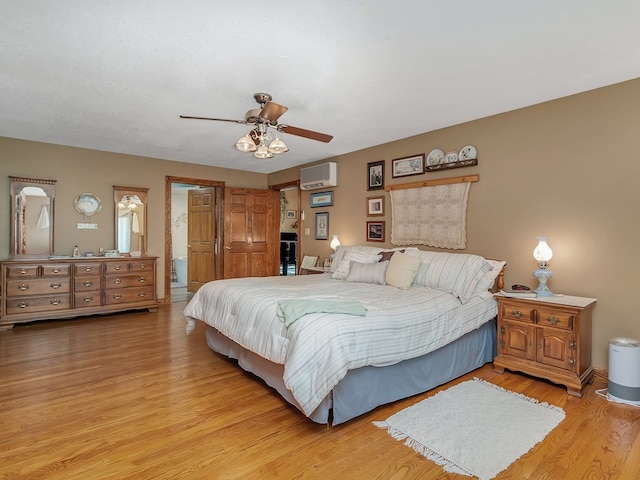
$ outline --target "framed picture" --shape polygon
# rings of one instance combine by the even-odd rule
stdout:
[[[367,216],[384,216],[384,195],[379,197],[369,197],[366,199],[367,203],[366,209],[367,213]]]
[[[327,192],[311,193],[310,198],[310,204],[311,208],[330,206],[334,205],[333,204],[333,191],[325,191]]]
[[[367,225],[366,240],[373,242],[385,242],[385,221],[367,221],[366,223]]]
[[[287,210],[286,213],[286,218],[289,219],[295,219],[297,215],[295,210]]]
[[[392,178],[407,176],[422,174],[425,170],[425,154],[416,155],[392,160]]]
[[[368,163],[368,168],[367,172],[368,176],[367,183],[368,187],[367,190],[375,190],[384,188],[384,160],[382,161],[372,162]]]
[[[329,222],[329,212],[321,212],[315,214],[315,240],[328,240]]]

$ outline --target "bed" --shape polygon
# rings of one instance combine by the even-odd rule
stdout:
[[[209,282],[199,289],[184,310],[189,334],[199,320],[205,323],[207,344],[217,353],[236,360],[242,368],[260,377],[314,422],[338,425],[384,404],[431,389],[492,361],[495,355],[495,332],[496,302],[490,290],[501,276],[504,263],[474,255],[423,251],[413,248],[386,250],[365,246],[341,246],[336,253],[330,272],[317,275],[239,278]]]

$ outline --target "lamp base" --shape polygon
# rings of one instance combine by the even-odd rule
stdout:
[[[553,296],[553,292],[547,287],[547,283],[548,279],[552,277],[553,273],[549,270],[545,268],[540,268],[531,273],[533,276],[538,279],[539,283],[538,287],[535,290],[536,295],[542,297],[549,296]]]

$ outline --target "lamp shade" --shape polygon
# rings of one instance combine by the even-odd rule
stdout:
[[[338,235],[333,235],[330,243],[330,247],[335,251],[340,245],[340,242],[338,238]]]
[[[536,261],[540,263],[541,262],[546,263],[550,261],[553,255],[553,253],[551,249],[547,243],[547,237],[538,237],[538,244],[533,252],[533,256]]]
[[[263,159],[268,158],[272,158],[274,154],[272,154],[264,143],[261,143],[256,150],[253,155],[254,157]]]
[[[247,134],[239,139],[235,144],[235,148],[241,151],[246,153],[250,152],[254,152],[258,149],[255,143],[251,138],[249,134]]]
[[[276,137],[271,143],[268,148],[269,152],[276,154],[283,153],[287,152],[289,150],[286,144],[280,139],[276,136]]]

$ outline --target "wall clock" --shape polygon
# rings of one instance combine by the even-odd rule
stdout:
[[[88,217],[93,215],[99,212],[101,208],[101,202],[99,198],[92,194],[84,193],[77,196],[74,201],[74,207],[76,211],[84,216]]]

